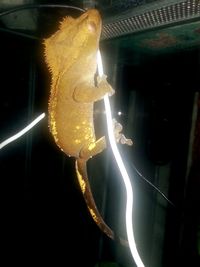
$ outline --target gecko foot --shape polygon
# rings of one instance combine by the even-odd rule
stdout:
[[[118,122],[117,121],[116,119],[113,119],[113,125],[115,137],[117,143],[125,144],[130,146],[133,145],[133,141],[132,140],[125,137],[125,135],[121,133],[122,129],[123,129],[122,125]]]
[[[97,86],[101,88],[104,88],[106,94],[107,92],[109,96],[112,96],[115,92],[115,91],[112,87],[107,81],[107,77],[105,74],[101,76],[97,76]]]

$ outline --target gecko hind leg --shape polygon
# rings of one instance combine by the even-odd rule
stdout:
[[[80,158],[87,160],[92,157],[102,152],[106,147],[106,141],[104,136],[102,137],[96,141],[86,144],[83,146],[80,152]]]
[[[80,157],[81,158],[87,160],[100,153],[106,148],[106,140],[104,135],[103,137],[102,137],[96,141],[91,142],[84,145],[81,150],[79,155]],[[117,143],[125,144],[131,146],[133,143],[131,139],[126,138],[124,134],[121,133],[121,132],[123,128],[121,124],[119,123],[114,119],[113,120],[113,129],[115,138]]]

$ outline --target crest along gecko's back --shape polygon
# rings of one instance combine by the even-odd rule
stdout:
[[[89,211],[93,219],[103,232],[107,234],[110,238],[114,238],[114,233],[105,223],[97,209],[90,188],[87,175],[86,164],[87,160],[103,150],[106,146],[105,136],[96,141],[93,122],[93,108],[94,102],[102,99],[107,92],[111,96],[114,92],[104,77],[95,79],[95,75],[97,67],[97,52],[99,48],[99,42],[101,31],[101,18],[97,10],[92,9],[75,19],[67,16],[61,23],[59,30],[49,38],[45,40],[45,58],[51,72],[52,80],[48,109],[49,113],[49,127],[56,143],[66,155],[76,157],[76,171],[78,180]]]

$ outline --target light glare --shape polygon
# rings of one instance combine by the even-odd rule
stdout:
[[[20,137],[30,130],[32,128],[41,120],[45,117],[45,113],[42,113],[42,114],[37,117],[37,118],[24,128],[20,131],[14,135],[7,139],[1,143],[0,144],[0,149],[1,149],[7,145]]]
[[[127,236],[131,253],[135,262],[138,267],[145,267],[141,259],[136,246],[133,229],[132,223],[132,219],[133,197],[133,193],[131,184],[130,179],[127,172],[116,143],[113,131],[112,114],[108,95],[107,93],[104,98],[104,102],[106,113],[107,126],[108,130],[108,135],[112,151],[122,176],[125,185],[126,191],[127,200],[126,205],[126,226]],[[97,56],[98,68],[98,72],[100,77],[104,75],[102,61],[100,51],[98,51]]]

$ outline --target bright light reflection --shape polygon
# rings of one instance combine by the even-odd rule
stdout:
[[[107,126],[108,130],[108,135],[111,147],[112,150],[122,176],[125,185],[127,197],[126,208],[126,226],[127,236],[131,253],[135,262],[138,267],[144,267],[144,265],[137,250],[134,235],[132,223],[132,219],[133,197],[133,193],[131,184],[130,179],[127,172],[120,154],[118,150],[113,131],[113,127],[111,109],[108,94],[104,96],[104,102],[106,113]],[[97,59],[98,63],[98,71],[100,77],[104,74],[100,51],[98,51]]]
[[[37,117],[37,118],[24,128],[16,134],[7,139],[1,143],[0,144],[0,149],[1,149],[7,145],[20,137],[30,130],[32,128],[41,120],[45,117],[45,113],[42,113],[42,114]]]
[[[129,244],[130,249],[135,262],[138,267],[144,267],[144,265],[141,259],[137,250],[134,235],[132,224],[132,217],[133,197],[133,193],[131,184],[130,179],[127,172],[120,154],[117,147],[113,131],[112,114],[108,95],[105,95],[104,100],[105,107],[108,132],[109,139],[114,156],[117,163],[123,179],[125,186],[127,195],[126,212],[126,224],[127,236]],[[45,113],[43,113],[40,115],[33,121],[23,129],[21,131],[7,139],[1,143],[0,144],[0,149],[1,149],[7,145],[20,137],[30,130],[33,127],[41,120],[45,117]],[[103,67],[101,58],[100,51],[98,51],[98,68],[99,76],[103,76]]]

